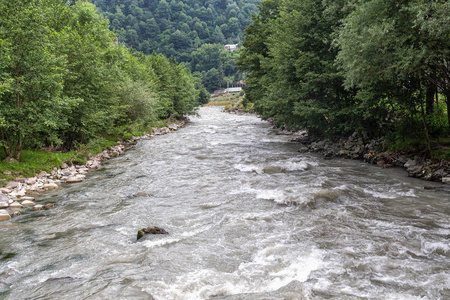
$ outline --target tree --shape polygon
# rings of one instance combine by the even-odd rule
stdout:
[[[34,145],[39,144],[44,137],[52,142],[61,143],[55,131],[68,126],[64,112],[76,104],[76,100],[62,95],[63,85],[63,79],[66,73],[64,57],[55,54],[56,46],[64,37],[64,33],[57,32],[47,24],[56,15],[54,10],[60,11],[66,9],[63,5],[56,5],[50,0],[35,0],[31,1],[19,0],[14,2],[8,1],[0,1],[0,10],[2,14],[0,25],[0,39],[3,43],[1,56],[3,57],[0,71],[3,90],[0,94],[1,105],[0,110],[3,121],[0,125],[0,142],[4,148],[8,160],[18,160],[25,143]]]
[[[428,145],[428,151],[432,152],[426,114],[431,114],[433,103],[433,93],[439,88],[447,97],[447,111],[450,107],[448,90],[450,53],[450,45],[448,38],[450,31],[444,24],[448,24],[450,7],[447,1],[387,1],[372,0],[357,6],[354,11],[345,21],[345,25],[340,31],[337,41],[340,47],[338,60],[345,74],[347,87],[358,87],[365,95],[365,99],[374,103],[384,98],[390,109],[395,111],[399,116],[397,126],[404,135],[414,135],[421,138],[425,137]]]

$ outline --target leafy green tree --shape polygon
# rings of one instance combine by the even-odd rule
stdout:
[[[432,149],[426,113],[431,114],[433,110],[435,91],[440,90],[446,97],[448,111],[450,107],[449,98],[449,73],[450,45],[448,38],[450,31],[447,26],[440,27],[444,24],[448,24],[450,7],[447,1],[383,1],[373,0],[358,5],[345,21],[345,25],[340,31],[338,41],[340,48],[338,60],[345,73],[347,87],[358,87],[365,96],[366,102],[373,105],[383,98],[386,103],[382,106],[393,110],[399,115],[396,126],[402,135],[412,135],[418,138],[426,137],[429,153]]]
[[[0,1],[0,8],[2,14],[0,24],[0,39],[2,46],[0,72],[2,85],[0,115],[4,121],[0,123],[0,142],[4,148],[7,158],[11,160],[19,160],[21,152],[25,144],[39,145],[44,137],[49,141],[57,143],[61,142],[55,132],[61,128],[68,126],[67,119],[64,112],[69,111],[77,101],[62,94],[63,88],[63,79],[66,73],[64,57],[55,54],[56,46],[64,37],[64,33],[58,33],[46,23],[54,17],[54,10],[64,10],[62,6],[54,5],[53,1],[37,0],[30,1],[19,0],[14,2],[8,1]]]

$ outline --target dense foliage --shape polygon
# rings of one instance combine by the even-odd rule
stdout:
[[[368,1],[334,0],[264,0],[257,15],[253,16],[253,23],[247,27],[245,38],[238,62],[239,68],[247,73],[246,101],[255,103],[255,109],[266,118],[274,117],[277,124],[292,127],[304,127],[320,135],[346,135],[357,131],[375,135],[395,134],[399,137],[412,136],[429,141],[431,135],[448,134],[450,102],[450,3],[444,0],[430,1],[421,0],[399,1],[372,0]]]
[[[150,54],[154,51],[161,53],[168,57],[174,57],[178,62],[182,62],[191,67],[191,71],[198,77],[209,91],[223,87],[228,82],[236,81],[240,78],[235,62],[236,54],[224,50],[224,44],[237,44],[242,41],[244,29],[251,21],[251,14],[257,12],[257,5],[261,0],[135,0],[92,0],[100,9],[103,15],[110,19],[110,24],[118,36],[119,41],[146,54]]]
[[[20,0],[14,1],[0,0],[0,126],[0,143],[7,157],[18,160],[23,147],[36,148],[59,145],[68,148],[78,143],[83,143],[109,132],[121,126],[146,126],[159,119],[177,118],[194,112],[201,95],[195,80],[188,69],[169,60],[160,54],[145,55],[133,52],[115,42],[116,36],[109,29],[108,21],[97,13],[94,5],[86,1],[44,0]]]

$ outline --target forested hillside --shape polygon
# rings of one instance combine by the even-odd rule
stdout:
[[[433,140],[449,137],[450,81],[450,1],[415,1],[355,1],[289,0],[283,1],[263,0],[258,16],[254,16],[253,23],[247,29],[238,63],[241,70],[247,72],[246,101],[254,103],[256,110],[266,118],[274,118],[277,125],[293,128],[303,127],[318,135],[335,136],[348,135],[354,132],[388,138],[391,144],[400,146],[412,139],[418,148],[424,147],[431,153]]]
[[[94,5],[86,1],[46,0],[19,0],[15,1],[0,1],[0,145],[2,154],[11,160],[19,160],[23,148],[33,149],[51,146],[52,148],[69,149],[77,145],[104,138],[108,135],[150,126],[158,120],[175,119],[194,112],[199,100],[200,87],[188,69],[159,54],[145,55],[137,53],[115,42],[116,36],[108,27],[108,21],[97,13]]]
[[[239,80],[237,68],[235,62],[237,52],[224,51],[224,44],[236,44],[242,41],[244,29],[251,21],[251,14],[257,12],[257,6],[261,0],[138,0],[92,0],[98,7],[103,15],[110,20],[110,26],[118,36],[120,42],[146,54],[150,54],[154,51],[164,54],[167,58],[174,57],[179,62],[187,63],[196,77],[200,78],[209,91],[223,87],[227,81],[231,82]]]

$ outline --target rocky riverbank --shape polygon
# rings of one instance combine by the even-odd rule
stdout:
[[[372,139],[354,134],[347,138],[342,138],[335,141],[307,136],[306,130],[295,133],[291,133],[287,131],[280,131],[279,134],[295,134],[296,137],[291,140],[300,144],[300,152],[310,152],[319,153],[323,155],[325,159],[337,158],[354,159],[363,160],[368,163],[376,164],[383,168],[402,167],[408,172],[408,176],[436,182],[442,182],[446,184],[450,184],[450,162],[446,160],[432,159],[426,158],[423,153],[409,152],[391,152],[379,150],[384,148],[381,139]]]
[[[166,134],[185,126],[187,119],[170,124],[168,127],[158,128],[152,128],[152,132],[141,136],[135,136],[128,140],[119,142],[120,144],[89,158],[84,165],[73,165],[69,162],[63,163],[60,168],[53,168],[51,173],[43,171],[31,178],[17,178],[13,181],[7,183],[4,187],[0,188],[0,220],[7,220],[19,215],[23,209],[42,210],[54,207],[55,203],[38,204],[39,198],[35,196],[42,192],[49,190],[60,188],[62,183],[75,183],[83,181],[89,171],[98,168],[102,162],[123,154],[128,149],[132,148],[139,140],[146,139],[150,139],[156,136]],[[5,175],[11,175],[9,171],[4,171]]]

